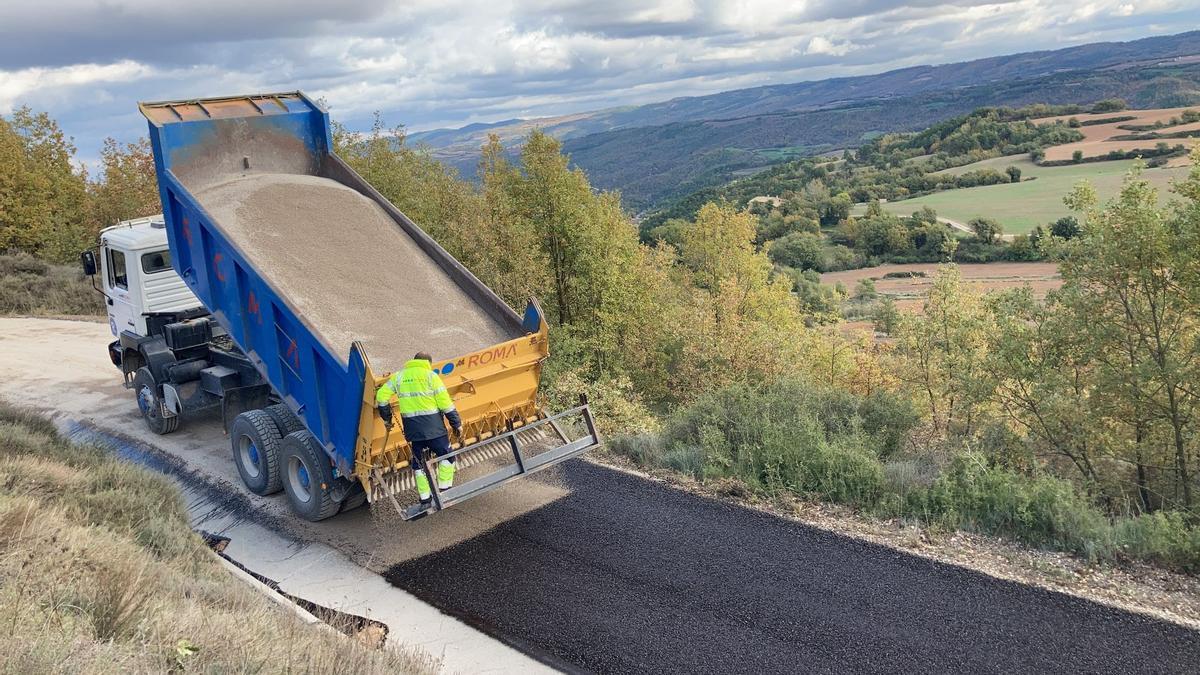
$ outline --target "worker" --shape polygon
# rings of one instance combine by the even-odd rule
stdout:
[[[446,388],[438,373],[432,369],[432,356],[425,352],[419,352],[377,390],[376,401],[380,416],[389,431],[393,426],[392,397],[396,398],[402,421],[403,432],[412,449],[412,463],[420,503],[427,505],[432,497],[429,480],[426,470],[425,450],[432,451],[437,458],[449,453],[451,449],[444,419],[448,420],[460,442],[462,438],[461,417],[455,408]],[[453,486],[455,472],[454,457],[439,461],[436,469],[439,490],[446,490]]]

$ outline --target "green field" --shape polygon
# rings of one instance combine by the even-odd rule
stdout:
[[[883,204],[887,211],[902,215],[908,215],[926,205],[936,210],[938,215],[964,224],[976,217],[989,217],[1001,222],[1006,233],[1027,233],[1039,224],[1046,224],[1071,213],[1062,200],[1080,181],[1087,180],[1093,185],[1103,201],[1115,196],[1135,160],[1098,162],[1058,167],[1039,167],[1023,156],[993,158],[943,172],[956,175],[976,169],[993,168],[1003,172],[1010,165],[1022,169],[1023,182],[944,191],[921,197]],[[1164,201],[1170,196],[1167,190],[1172,180],[1182,179],[1189,171],[1188,167],[1146,169],[1144,175],[1159,191]]]

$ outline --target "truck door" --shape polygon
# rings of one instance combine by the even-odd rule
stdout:
[[[125,252],[105,246],[102,248],[103,282],[110,327],[115,337],[122,331],[127,330],[138,333],[137,314],[129,289],[129,274],[127,257]]]

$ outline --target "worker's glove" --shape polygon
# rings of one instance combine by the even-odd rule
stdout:
[[[454,432],[460,444],[463,443],[464,439],[463,434],[463,430],[461,426],[457,426],[459,427],[454,427]]]
[[[390,430],[393,426],[393,412],[390,404],[385,403],[377,405],[379,414],[383,421],[386,429]]]

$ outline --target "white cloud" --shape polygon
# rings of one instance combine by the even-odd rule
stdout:
[[[390,123],[405,123],[416,129],[521,116],[552,115],[757,85],[881,71],[922,63],[942,63],[1020,51],[1057,48],[1086,40],[1127,39],[1200,24],[1200,11],[1193,0],[907,0],[606,0],[277,0],[213,0],[203,5],[142,0],[61,0],[54,3],[0,2],[0,113],[24,103],[51,112],[86,151],[107,134],[128,140],[144,131],[135,101],[217,95],[261,89],[301,89],[326,98],[334,115],[352,125],[365,123],[372,111],[381,110]]]
[[[830,40],[822,36],[815,36],[809,41],[808,45],[804,51],[805,54],[816,55],[824,55],[843,56],[854,49],[854,45],[848,41],[836,42]]]
[[[153,69],[145,65],[128,60],[106,65],[84,64],[53,68],[36,67],[10,72],[0,71],[0,113],[7,113],[30,92],[37,91],[43,96],[52,96],[63,93],[63,89],[77,89],[110,83],[128,83],[153,74]],[[110,98],[110,94],[100,93],[103,98]]]

